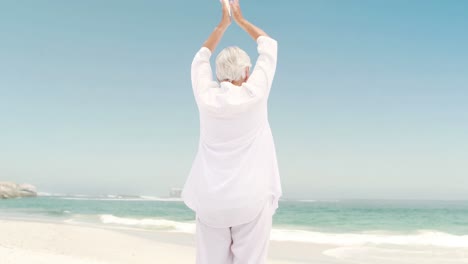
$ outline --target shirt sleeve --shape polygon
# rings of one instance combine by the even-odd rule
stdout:
[[[257,40],[257,48],[259,55],[254,70],[249,78],[246,83],[246,87],[254,93],[262,96],[268,97],[271,89],[272,84],[276,70],[277,60],[277,49],[278,45],[276,40],[266,36],[260,36]]]
[[[211,87],[214,81],[213,79],[213,75],[210,63],[210,58],[212,54],[210,50],[206,47],[202,47],[197,53],[194,58],[192,62],[191,69],[191,76],[192,86],[195,98],[198,98],[200,94],[201,94],[207,90]]]

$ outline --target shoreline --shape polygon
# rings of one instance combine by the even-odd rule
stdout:
[[[86,210],[78,210],[68,211],[60,206],[40,210],[30,207],[25,210],[14,208],[0,211],[0,264],[7,264],[119,264],[146,263],[179,264],[196,263],[194,223],[168,219],[120,217],[116,216],[102,204],[103,214],[87,214]],[[408,233],[385,230],[346,233],[299,230],[280,227],[272,229],[268,254],[269,264],[384,264],[438,264],[442,263],[461,264],[468,264],[468,235],[447,233],[442,231],[426,229]]]
[[[15,219],[11,218],[0,220],[0,263],[5,264],[41,263],[54,264],[64,263],[77,264],[87,264],[164,263],[179,264],[195,263],[195,239],[194,235],[176,232],[154,231],[140,230],[133,228],[111,227],[88,223],[72,223],[43,219]],[[268,264],[297,264],[314,263],[321,264],[346,263],[324,255],[324,251],[336,247],[307,243],[271,241],[269,251]]]

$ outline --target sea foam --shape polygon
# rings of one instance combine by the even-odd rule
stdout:
[[[98,197],[89,196],[85,197],[61,197],[58,199],[71,200],[81,200],[102,201],[154,201],[173,202],[180,202],[184,201],[180,198],[165,198],[149,196],[141,196],[129,197],[113,195],[106,195],[108,196]]]
[[[180,232],[194,234],[195,232],[195,224],[191,223],[186,223],[163,219],[143,218],[139,219],[133,218],[128,218],[113,216],[115,215],[103,214],[105,215],[100,215],[100,219],[102,223],[107,224],[113,224],[126,226],[146,228],[147,229],[157,229],[169,231],[174,232]]]
[[[287,241],[344,246],[386,245],[405,246],[431,246],[451,248],[468,248],[468,235],[455,235],[433,230],[422,230],[412,233],[405,234],[401,233],[393,233],[382,231],[378,232],[346,233],[329,233],[301,230],[273,228],[271,232],[271,240],[278,241]],[[166,230],[172,232],[180,232],[194,234],[196,229],[194,222],[181,222],[164,219],[146,218],[126,218],[107,214],[105,215],[100,215],[100,221],[105,224],[110,224],[134,227],[138,228]]]
[[[468,235],[459,236],[433,230],[420,230],[414,233],[404,234],[391,233],[382,231],[383,232],[361,233],[327,233],[299,230],[273,229],[271,234],[272,240],[283,241],[292,241],[313,243],[322,244],[328,244],[342,246],[356,246],[372,244],[375,245],[381,245],[385,244],[389,245],[408,246],[406,245],[421,246],[455,247],[468,248]]]

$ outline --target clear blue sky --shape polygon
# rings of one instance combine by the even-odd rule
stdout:
[[[468,199],[468,1],[379,0],[367,1],[290,1],[242,0],[241,5],[245,16],[279,41],[279,64],[269,103],[270,122],[276,144],[285,197],[317,199],[366,198]],[[215,0],[185,1],[96,1],[22,0],[0,2],[0,180],[34,183],[40,191],[79,193],[124,193],[154,195],[166,195],[170,187],[183,185],[195,154],[198,141],[198,115],[191,89],[189,71],[191,59],[220,19],[219,2]],[[218,49],[230,45],[239,45],[256,59],[255,43],[233,23]]]

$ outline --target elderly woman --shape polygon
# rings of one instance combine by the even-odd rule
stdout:
[[[278,200],[282,192],[274,142],[268,119],[267,103],[276,68],[277,56],[277,42],[260,29],[249,22],[243,17],[238,1],[232,1],[228,4],[223,2],[223,15],[221,21],[195,56],[191,69],[191,76],[193,91],[200,115],[200,139],[197,153],[182,193],[182,197],[186,205],[196,212],[196,244],[198,264],[260,264],[266,261],[273,215],[278,207]],[[221,51],[216,59],[216,73],[217,81],[213,80],[213,75],[210,64],[210,58],[226,30],[231,24],[230,10],[237,24],[243,29],[257,42],[259,56],[251,75],[251,62],[248,54],[238,47],[229,47]]]

